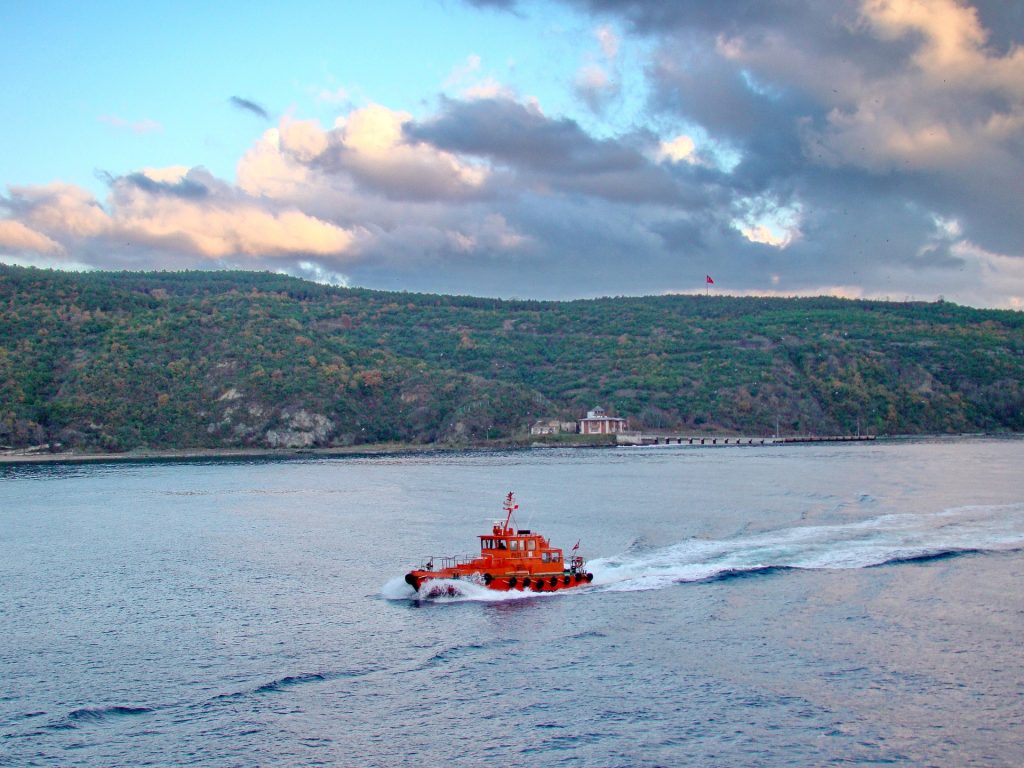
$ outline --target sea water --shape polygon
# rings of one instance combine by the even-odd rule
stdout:
[[[1018,766],[1024,763],[1024,441],[975,439],[723,448],[664,447],[594,450],[549,449],[275,461],[23,466],[0,469],[0,765],[37,766],[472,766],[483,765],[604,766],[901,764]],[[401,576],[429,556],[467,554],[497,518],[506,491],[517,492],[519,525],[537,530],[567,550],[578,540],[595,578],[592,586],[551,594],[498,593],[461,582],[457,596],[420,600]]]

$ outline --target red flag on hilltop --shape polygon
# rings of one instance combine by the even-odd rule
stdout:
[[[710,275],[706,275],[706,283],[709,284],[714,284],[714,281]]]

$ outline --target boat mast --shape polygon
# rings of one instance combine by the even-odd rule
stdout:
[[[506,532],[511,531],[510,522],[514,511],[518,509],[518,504],[514,504],[514,494],[510,491],[507,495],[504,506],[504,508],[507,513],[506,522],[505,520],[504,528]]]

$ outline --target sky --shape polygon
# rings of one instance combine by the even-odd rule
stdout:
[[[715,291],[720,294],[947,300],[975,306],[1024,309],[1024,3],[1001,0],[675,0],[390,0],[386,3],[294,1],[289,3],[41,2],[0,5],[0,262],[72,269],[248,269],[277,271],[323,282],[380,289],[545,299]]]

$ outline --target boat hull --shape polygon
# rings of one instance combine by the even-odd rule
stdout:
[[[494,591],[552,592],[581,587],[593,581],[593,573],[586,572],[564,573],[566,572],[540,574],[536,573],[495,574],[475,572],[468,573],[453,569],[447,569],[440,571],[413,570],[406,575],[404,580],[418,592],[431,591],[429,583],[444,580],[456,581],[464,580],[479,584]],[[444,587],[443,592],[449,591]]]

